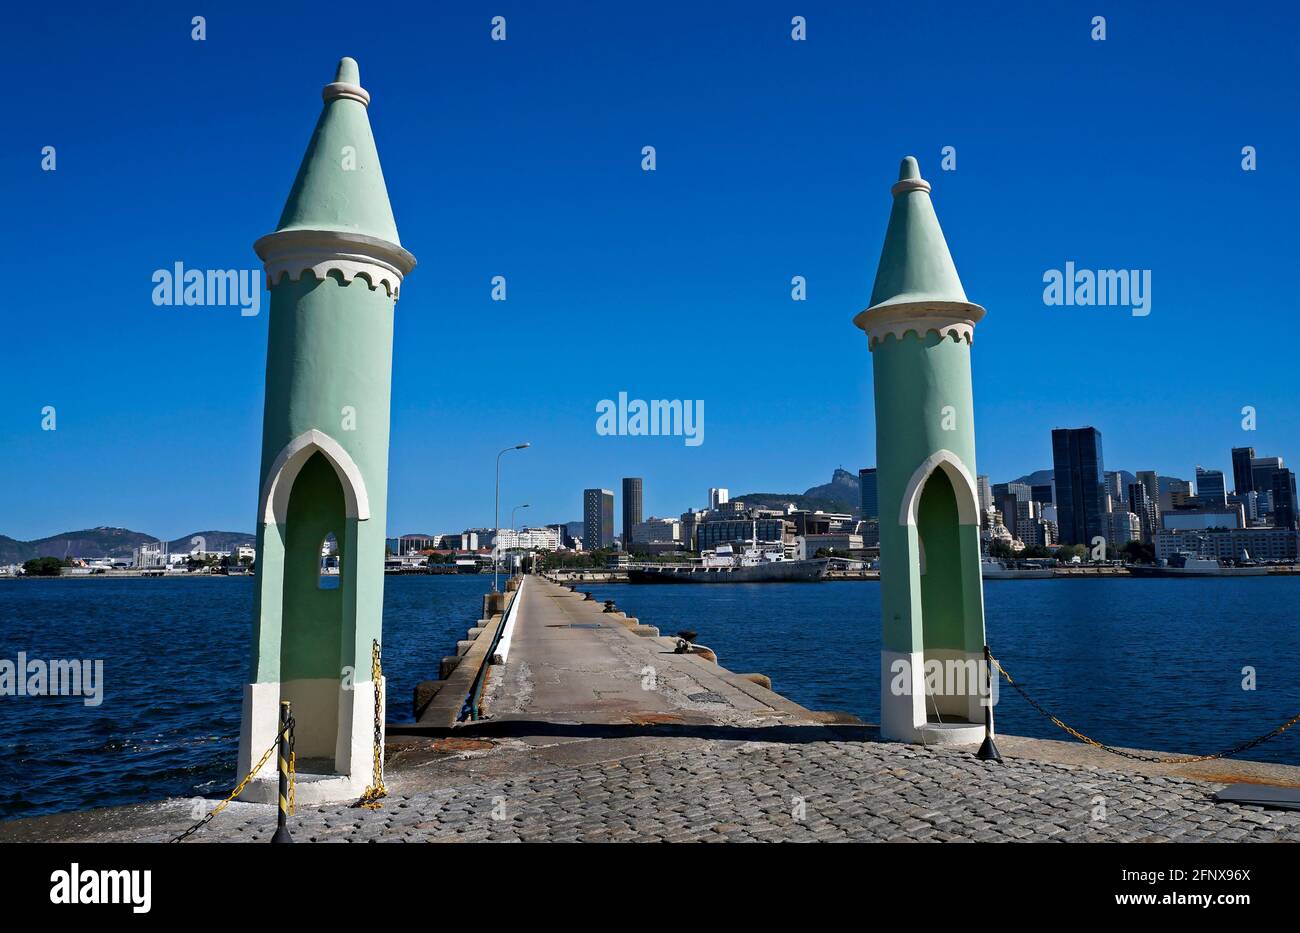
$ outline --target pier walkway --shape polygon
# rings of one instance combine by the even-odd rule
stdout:
[[[387,797],[376,811],[339,804],[299,807],[289,824],[297,841],[1112,841],[1300,841],[1300,813],[1217,803],[1212,794],[1227,781],[1300,785],[1300,768],[1236,761],[1173,766],[1121,760],[1078,744],[999,736],[1004,764],[979,762],[970,749],[930,748],[879,742],[874,728],[847,716],[810,711],[702,657],[673,654],[674,641],[543,579],[527,579],[503,664],[490,666],[481,721],[440,728],[412,724],[388,726]],[[0,823],[0,840],[166,841],[194,821],[195,800],[172,801]],[[272,806],[236,802],[187,842],[267,841],[276,825]]]

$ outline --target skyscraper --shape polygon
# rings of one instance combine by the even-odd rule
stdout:
[[[614,537],[614,495],[612,491],[600,488],[584,489],[584,548],[591,550],[612,546]]]
[[[1129,485],[1127,510],[1139,517],[1141,540],[1148,542],[1154,541],[1154,532],[1159,529],[1158,514],[1156,503],[1150,497],[1144,484],[1138,482]],[[1118,544],[1123,542],[1112,542]]]
[[[992,491],[988,475],[979,475],[977,478],[977,495],[979,506],[982,513],[994,507]]]
[[[627,477],[622,479],[622,535],[623,549],[628,550],[631,539],[631,533],[633,528],[642,522],[643,496],[643,482],[641,477]]]
[[[1062,544],[1091,544],[1094,537],[1106,537],[1109,530],[1105,506],[1107,492],[1105,485],[1101,433],[1092,426],[1074,429],[1053,429],[1052,434],[1053,460],[1059,533]]]
[[[1201,506],[1221,506],[1226,504],[1225,476],[1221,470],[1206,470],[1198,465],[1196,469],[1196,496]]]
[[[729,501],[729,493],[728,488],[710,487],[708,493],[708,509],[715,509]]]
[[[859,470],[860,498],[860,504],[863,520],[879,519],[877,487],[877,477],[876,468],[864,468]]]
[[[1262,513],[1270,513],[1274,510],[1273,499],[1273,475],[1285,467],[1281,457],[1257,457],[1252,459],[1251,468],[1253,489],[1260,493],[1259,507]]]
[[[1297,487],[1294,473],[1289,469],[1279,469],[1272,475],[1273,523],[1276,527],[1292,530],[1297,529]]]
[[[1252,464],[1255,454],[1254,447],[1240,447],[1232,449],[1231,454],[1234,485],[1234,492],[1238,495],[1243,495],[1255,489],[1252,472]]]

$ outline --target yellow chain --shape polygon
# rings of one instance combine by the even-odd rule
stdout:
[[[239,783],[230,794],[207,814],[195,824],[171,841],[179,842],[187,837],[209,822],[241,794],[248,784],[267,762],[278,746],[281,734],[277,733],[276,738],[258,762]],[[292,782],[290,791],[292,800],[294,786]]]
[[[288,813],[293,816],[296,812],[296,751],[291,751],[289,757],[288,764],[289,784]]]
[[[372,645],[372,682],[374,690],[373,745],[373,768],[371,785],[364,791],[355,806],[373,810],[382,808],[381,798],[387,796],[387,790],[383,778],[382,756],[383,752],[383,724],[381,718],[381,697],[380,693],[382,674],[380,647],[378,640],[373,640]]]

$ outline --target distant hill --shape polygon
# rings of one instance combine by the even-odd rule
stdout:
[[[69,558],[130,557],[134,548],[160,540],[155,536],[118,527],[100,527],[64,533],[30,541],[22,541],[0,534],[0,564],[21,563],[32,558],[46,556]],[[188,551],[192,548],[191,539],[197,536],[203,538],[208,550],[228,550],[234,544],[254,545],[255,536],[243,533],[210,530],[196,532],[168,542],[170,551]]]
[[[771,508],[780,508],[791,502],[798,508],[813,511],[848,512],[860,507],[860,489],[857,475],[838,468],[833,472],[831,482],[810,488],[803,493],[749,493],[730,497],[734,500],[741,500],[748,506]]]

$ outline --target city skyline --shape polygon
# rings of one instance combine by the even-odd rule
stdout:
[[[65,22],[54,9],[24,6],[10,15],[15,34],[59,33],[58,47],[18,43],[10,61],[27,88],[13,103],[14,145],[2,152],[12,221],[0,235],[34,282],[90,284],[19,291],[0,358],[1,534],[25,540],[100,524],[145,529],[169,539],[202,527],[251,529],[255,515],[268,307],[178,307],[153,304],[153,273],[175,267],[258,270],[251,243],[273,228],[320,103],[300,77],[347,53],[360,61],[403,241],[422,261],[404,284],[396,324],[387,528],[397,531],[491,525],[493,455],[523,436],[535,445],[503,468],[502,497],[558,521],[578,515],[573,486],[648,477],[644,514],[673,514],[712,483],[744,491],[796,492],[823,482],[838,462],[853,470],[876,462],[867,345],[849,321],[867,305],[893,173],[902,152],[918,157],[968,289],[988,308],[973,369],[978,472],[1008,479],[1049,466],[1048,432],[1061,424],[1098,424],[1111,461],[1184,477],[1198,464],[1228,472],[1234,446],[1285,454],[1300,449],[1289,367],[1260,364],[1261,346],[1290,287],[1286,204],[1300,193],[1300,174],[1289,170],[1297,132],[1276,89],[1288,86],[1288,33],[1208,6],[1180,5],[1176,42],[1163,9],[1113,11],[1107,42],[1089,40],[1090,10],[1021,3],[991,9],[826,9],[809,11],[807,42],[790,42],[788,8],[742,4],[697,29],[690,6],[602,11],[564,3],[510,13],[510,40],[492,45],[483,10],[413,10],[402,33],[337,36],[325,25],[347,8],[323,2],[316,17],[237,2],[210,16],[207,41],[191,42],[188,15],[143,16],[130,24],[96,9]],[[596,404],[625,392],[632,398],[706,401],[706,441],[598,434]],[[1070,265],[1150,271],[1145,317],[1122,308],[1045,303],[1044,274]],[[117,49],[117,79],[147,91],[106,108],[93,94],[105,42]],[[918,70],[890,37],[913,31],[921,15],[934,58]],[[538,384],[498,377],[469,346],[551,377]],[[225,108],[239,127],[203,146],[177,147],[176,140],[208,132],[211,109]],[[1103,363],[1122,345],[1150,347],[1153,364],[1123,375]],[[962,77],[993,59],[1006,73],[977,89]],[[793,353],[816,360],[795,378],[770,377]],[[1229,328],[1237,337],[1194,350],[1185,336]],[[1080,107],[1105,100],[1105,117],[1080,134]],[[115,231],[109,245],[83,226],[88,210]],[[1218,374],[1197,382],[1167,377],[1185,364]],[[232,93],[234,74],[257,74],[257,93]],[[1001,100],[997,122],[978,118],[991,92]],[[44,146],[57,149],[57,171],[40,170]],[[656,146],[657,171],[641,171],[645,145]],[[1256,410],[1258,431],[1241,430],[1244,406]],[[1258,150],[1258,169],[1242,170],[1244,146]],[[493,277],[504,277],[509,299],[493,301]],[[617,377],[588,358],[619,358]],[[793,277],[806,281],[805,301],[792,301]],[[853,67],[867,53],[878,64],[868,75]]]

